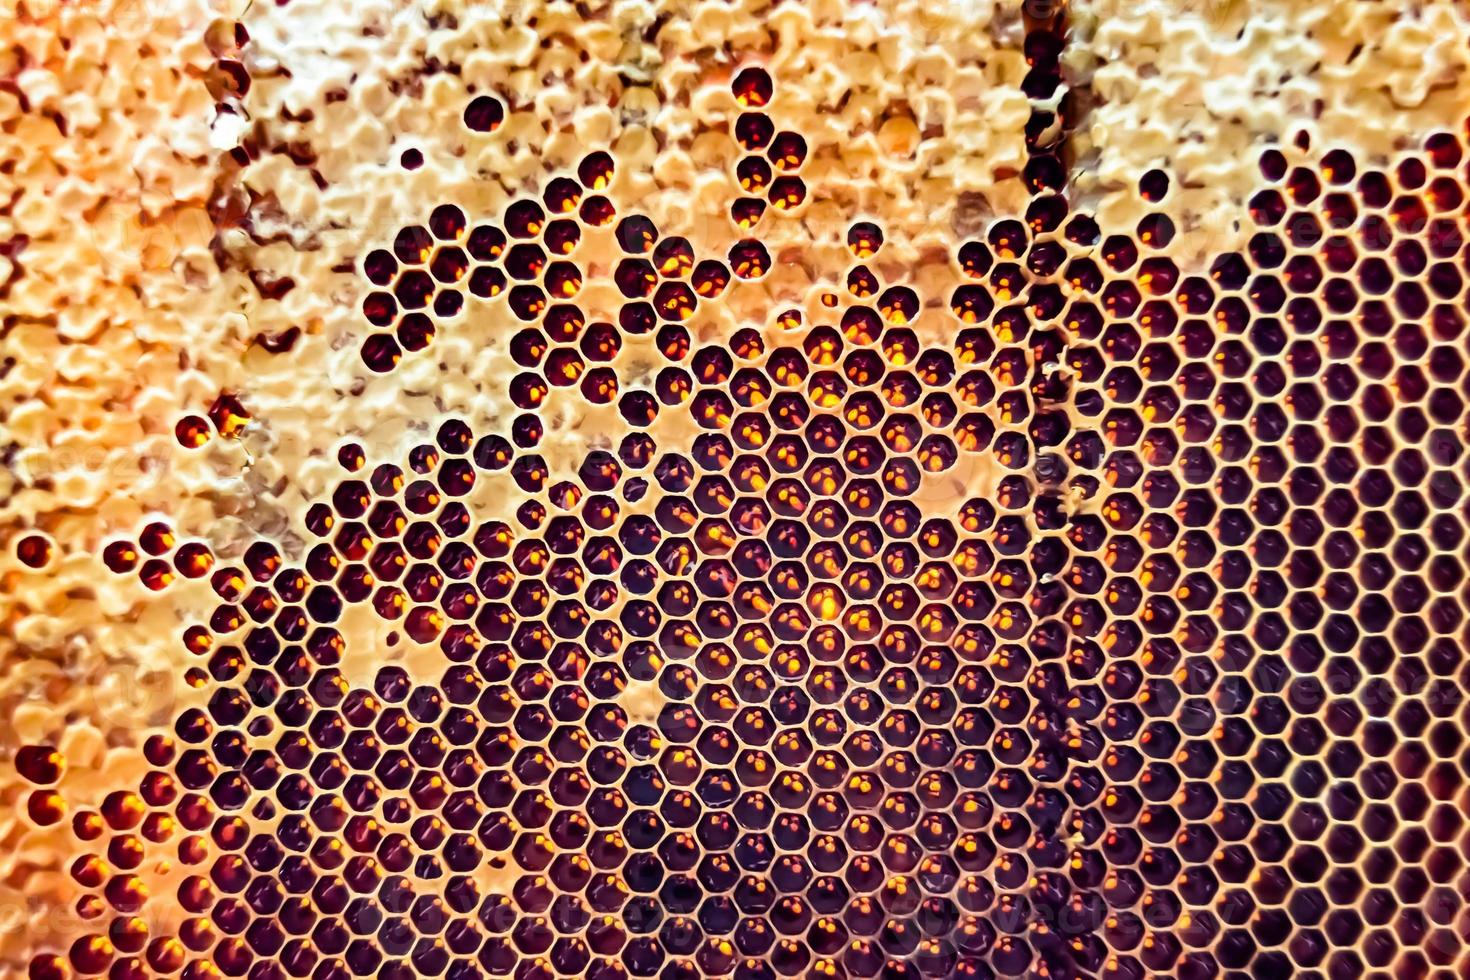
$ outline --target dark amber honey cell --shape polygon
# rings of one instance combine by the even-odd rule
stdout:
[[[756,226],[765,212],[768,202],[759,198],[742,198],[731,204],[730,215],[731,219],[737,227],[743,230],[750,230]]]
[[[770,75],[763,67],[751,66],[740,70],[733,79],[731,87],[737,101],[743,108],[762,108],[768,104],[774,93],[774,86]]]
[[[211,424],[203,416],[191,415],[180,419],[175,428],[175,435],[180,445],[186,448],[193,449],[199,448],[207,443],[212,434]]]
[[[505,113],[503,104],[493,96],[484,95],[473,98],[464,111],[464,123],[471,130],[481,133],[491,133],[498,129],[504,121]]]
[[[37,784],[44,785],[56,783],[60,779],[65,767],[65,758],[52,746],[25,746],[16,753],[15,764],[17,771],[28,781]]]

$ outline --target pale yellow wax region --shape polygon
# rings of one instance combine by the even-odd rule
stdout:
[[[1169,248],[1185,267],[1244,246],[1251,232],[1247,203],[1260,184],[1259,153],[1270,144],[1287,149],[1299,131],[1308,133],[1317,154],[1339,145],[1354,152],[1361,167],[1383,165],[1433,131],[1458,128],[1470,107],[1470,18],[1464,5],[1450,0],[1410,4],[1360,3],[1353,0],[1144,0],[1081,0],[1072,7],[1074,39],[1065,57],[1076,85],[1090,90],[1076,137],[1080,201],[1095,208],[1102,227],[1130,232],[1146,210],[1136,193],[1137,178],[1153,166],[1167,168],[1175,184],[1167,209],[1181,232]]]

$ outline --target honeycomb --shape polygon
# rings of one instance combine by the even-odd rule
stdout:
[[[2,902],[17,933],[0,941],[0,973],[46,980],[75,977],[586,978],[1451,977],[1467,975],[1465,608],[1466,105],[1428,106],[1386,149],[1291,115],[1202,184],[1194,149],[1140,160],[1104,124],[1146,108],[1101,62],[1130,30],[1127,11],[1088,7],[701,0],[697,3],[554,3],[484,11],[386,6],[209,13],[173,82],[213,107],[206,234],[174,212],[144,220],[153,278],[108,273],[171,317],[220,319],[213,333],[106,326],[180,368],[173,392],[113,406],[158,464],[70,505],[56,479],[15,462],[38,426],[35,394],[9,389],[5,661],[28,693],[0,692],[9,722]],[[107,345],[87,333],[57,344],[26,340],[0,371],[43,377],[48,350]],[[1390,89],[1420,103],[1459,81],[1417,83],[1400,37]],[[0,86],[32,123],[44,84]],[[99,680],[95,657],[134,638],[134,658]],[[1458,15],[1434,6],[1425,46],[1464,28]],[[208,301],[149,292],[175,274]],[[39,336],[43,303],[5,326]],[[346,111],[365,114],[352,140],[332,138]],[[96,37],[63,12],[57,38]],[[61,305],[52,282],[23,297]],[[606,118],[614,62],[619,120]]]

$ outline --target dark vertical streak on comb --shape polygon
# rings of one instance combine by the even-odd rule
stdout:
[[[1068,30],[1068,8],[1064,0],[1030,0],[1023,9],[1026,32],[1024,47],[1029,69],[1022,85],[1033,106],[1026,130],[1028,159],[1022,175],[1034,198],[1027,212],[1027,223],[1034,240],[1050,238],[1066,218],[1067,163],[1070,124],[1064,109],[1069,100],[1061,63]],[[1059,324],[1036,331],[1032,338],[1032,394],[1037,408],[1030,431],[1042,504],[1057,494],[1066,471],[1064,461],[1053,451],[1069,429],[1070,384],[1055,370],[1064,357],[1068,337]],[[1056,271],[1042,266],[1035,257],[1028,259],[1028,271],[1039,279]],[[1034,288],[1030,309],[1039,329],[1046,315],[1039,310]]]
[[[1029,69],[1021,85],[1032,104],[1032,112],[1026,128],[1026,140],[1029,157],[1025,170],[1025,179],[1033,193],[1064,191],[1066,155],[1068,147],[1068,134],[1075,121],[1067,116],[1071,103],[1060,61],[1069,33],[1068,7],[1063,0],[1030,0],[1022,7],[1025,29],[1024,53]]]
[[[1025,807],[1033,823],[1038,849],[1055,848],[1080,870],[1069,877],[1043,871],[1028,890],[1031,912],[1025,933],[1034,956],[1032,973],[1071,977],[1097,976],[1104,966],[1103,947],[1095,938],[1103,926],[1106,901],[1088,869],[1098,861],[1097,840],[1105,821],[1096,799],[1106,780],[1095,764],[1107,741],[1102,731],[1069,711],[1069,702],[1082,695],[1062,665],[1084,639],[1075,634],[1070,621],[1077,597],[1064,578],[1070,560],[1073,511],[1064,446],[1076,423],[1074,379],[1063,370],[1072,339],[1064,321],[1063,256],[1076,250],[1063,234],[1071,212],[1068,198],[1073,150],[1070,139],[1073,106],[1061,62],[1070,27],[1065,0],[1030,0],[1024,7],[1026,34],[1023,48],[1029,69],[1022,84],[1032,108],[1025,132],[1028,157],[1022,176],[1032,197],[1025,217],[1032,244],[1026,255],[1031,414],[1028,429],[1035,494],[1032,505],[1032,539],[1026,554],[1034,584],[1026,602],[1033,621],[1025,639],[1025,654],[1031,662],[1026,691],[1035,699],[1025,727],[1036,743],[1026,772],[1031,781]]]

